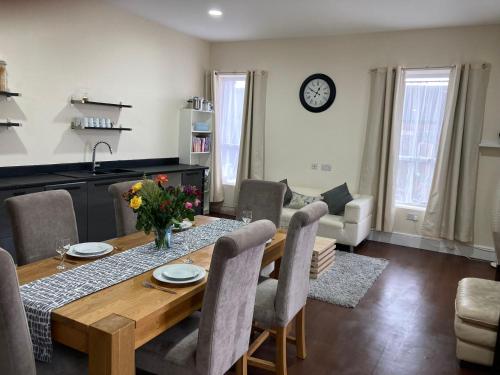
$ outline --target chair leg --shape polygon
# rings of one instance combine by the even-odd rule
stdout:
[[[305,305],[298,313],[296,317],[296,343],[297,357],[301,359],[305,359],[307,354],[306,353],[305,327]]]
[[[287,327],[278,327],[276,333],[276,375],[286,375],[287,373],[286,353],[287,337]]]
[[[247,359],[247,355],[246,353],[237,361],[236,366],[236,374],[239,375],[247,375],[247,370],[248,366]]]

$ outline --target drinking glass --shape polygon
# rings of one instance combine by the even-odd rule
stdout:
[[[62,239],[58,239],[56,242],[56,252],[60,255],[61,259],[60,263],[57,267],[57,269],[62,270],[66,269],[66,267],[64,263],[65,258],[65,254],[69,251],[71,245],[70,244],[70,239],[68,238],[64,238]]]
[[[184,250],[187,254],[187,259],[186,257],[183,261],[183,263],[188,264],[192,264],[194,263],[191,257],[190,256],[190,246],[189,242],[185,241],[183,244],[183,248]]]
[[[252,211],[250,210],[243,210],[242,213],[241,217],[242,221],[246,224],[249,224],[252,220]]]

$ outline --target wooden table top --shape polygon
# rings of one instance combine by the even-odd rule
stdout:
[[[153,316],[158,317],[167,312],[172,313],[175,309],[198,294],[202,294],[206,284],[206,278],[201,282],[191,285],[182,287],[171,285],[165,285],[170,289],[176,290],[176,295],[155,289],[145,288],[142,284],[145,280],[156,283],[152,276],[153,269],[142,274],[77,300],[57,309],[52,312],[53,329],[53,337],[57,340],[58,336],[57,327],[65,326],[75,331],[86,332],[90,325],[112,314],[120,315],[134,321],[136,325],[136,330],[141,329],[145,336],[136,338],[136,348],[152,338],[146,332],[155,330],[147,327],[155,322]],[[18,267],[18,274],[20,285],[60,272],[55,268],[59,262],[56,258],[51,258]],[[133,234],[107,241],[114,246],[119,247],[110,255],[153,241],[153,235],[145,235],[142,231]],[[282,252],[286,234],[277,232],[271,244],[266,247],[264,257],[263,266],[278,258],[278,252]],[[196,265],[209,269],[214,245],[212,244],[190,254],[191,258]],[[205,216],[196,216],[195,225],[203,225],[219,219]],[[76,264],[67,263],[68,268],[74,267],[91,261],[71,258]],[[76,344],[71,346],[86,352],[86,347],[80,347]],[[169,263],[182,263],[183,257]],[[69,343],[66,336],[64,342]]]

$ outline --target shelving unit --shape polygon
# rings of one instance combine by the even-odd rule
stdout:
[[[197,136],[211,138],[214,124],[214,111],[202,111],[190,109],[182,109],[180,117],[179,140],[179,160],[182,164],[210,166],[212,154],[211,149],[208,151],[193,151],[193,137]],[[205,171],[203,192],[204,198],[204,205],[203,210],[204,214],[209,214],[210,176],[210,170]],[[208,124],[208,130],[194,130],[194,125],[199,122]],[[207,144],[211,145],[211,139]]]
[[[16,97],[21,96],[21,94],[16,92],[4,91],[0,91],[0,96],[9,97]]]
[[[71,99],[71,104],[92,105],[104,106],[122,108],[132,108],[132,105],[125,104],[119,103],[115,103],[101,102],[88,100],[88,98],[76,99],[72,98],[74,99]]]
[[[493,148],[500,149],[500,142],[488,141],[482,141],[479,145],[480,148]]]

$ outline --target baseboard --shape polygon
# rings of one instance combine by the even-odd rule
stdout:
[[[426,238],[421,236],[403,233],[390,233],[386,232],[372,231],[367,239],[374,241],[387,243],[438,252],[461,256],[492,262],[496,262],[496,254],[493,248],[477,246],[478,245],[469,245],[451,241],[439,239]]]

